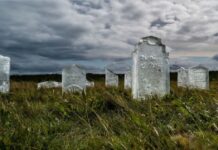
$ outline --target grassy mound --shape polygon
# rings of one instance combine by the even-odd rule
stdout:
[[[121,88],[106,88],[100,84],[93,88],[88,89],[86,94],[68,94],[62,95],[61,89],[36,90],[35,83],[31,82],[12,82],[12,92],[9,94],[0,94],[0,149],[218,149],[218,83],[214,81],[211,85],[211,90],[207,91],[182,89],[175,86],[175,82],[172,83],[172,89],[171,94],[161,99],[157,97],[152,97],[144,101],[138,101],[131,98],[130,90],[124,90]]]

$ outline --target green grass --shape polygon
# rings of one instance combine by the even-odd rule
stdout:
[[[11,94],[0,94],[0,149],[96,149],[175,149],[218,149],[218,82],[212,81],[210,91],[194,90],[190,90],[181,88],[177,89],[175,81],[171,85],[172,89],[171,94],[161,99],[153,97],[144,101],[132,100],[130,90],[124,90],[121,88],[105,88],[102,82],[98,82],[96,87],[88,89],[86,94],[68,94],[62,95],[61,89],[37,90],[34,82],[14,82],[12,84]]]

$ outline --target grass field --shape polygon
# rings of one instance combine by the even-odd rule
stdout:
[[[119,88],[105,88],[102,80],[97,80],[96,87],[88,89],[86,94],[68,94],[62,95],[61,89],[56,89],[36,90],[36,82],[12,80],[11,85],[11,94],[0,94],[0,149],[95,149],[175,149],[218,149],[218,80],[211,81],[211,86],[209,91],[193,90],[185,89],[176,87],[176,81],[171,81],[171,94],[161,99],[153,97],[144,101],[132,100],[130,90],[123,90],[122,86]]]

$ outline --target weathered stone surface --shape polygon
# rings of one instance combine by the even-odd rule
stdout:
[[[96,84],[92,81],[93,82],[87,81],[86,86],[89,87],[94,87],[95,85]]]
[[[130,69],[129,71],[125,72],[124,77],[124,88],[127,89],[128,89],[132,87],[132,73]]]
[[[200,66],[193,67],[188,70],[189,78],[189,87],[192,88],[207,89],[209,89],[209,72],[208,68],[207,68],[203,66],[199,65]]]
[[[177,84],[178,87],[188,87],[189,83],[188,69],[186,69],[182,67],[179,69],[178,69]]]
[[[62,83],[61,82],[51,81],[44,81],[46,82],[41,82],[37,84],[37,88],[39,89],[44,88],[58,88],[62,87]]]
[[[71,66],[64,68],[62,72],[62,88],[63,92],[81,92],[86,90],[87,79],[86,78],[86,73],[84,69],[78,65],[71,65]]]
[[[169,67],[168,54],[165,49],[165,45],[161,44],[161,39],[155,37],[149,36],[151,37],[146,37],[141,39],[132,55],[133,55],[132,82],[132,90],[133,98],[138,98],[143,99],[147,97],[148,96],[155,95],[162,96],[169,93],[170,91],[170,74]]]
[[[5,57],[0,55],[0,92],[3,93],[8,93],[10,88],[10,59],[9,57]]]
[[[108,69],[105,69],[105,77],[106,75],[105,79],[106,78],[105,80],[106,84],[105,82],[106,86],[113,86],[118,87],[119,82],[119,78],[117,74],[116,74],[112,71]]]
[[[136,48],[137,48],[136,46],[135,51],[133,51],[132,56],[132,60],[133,64],[132,69],[132,92],[133,98],[137,98],[138,96],[137,97],[138,93],[137,91],[138,85],[138,80],[137,69],[137,65],[136,67],[137,63],[137,53]]]

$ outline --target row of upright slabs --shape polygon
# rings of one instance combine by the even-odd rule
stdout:
[[[129,70],[124,73],[124,87],[132,90],[132,94],[133,98],[138,99],[143,99],[149,96],[157,95],[158,96],[163,96],[170,93],[170,78],[169,55],[166,51],[166,47],[162,44],[161,39],[156,37],[150,36],[141,39],[137,45],[132,55],[132,65]],[[85,91],[87,86],[94,86],[94,83],[87,81],[86,76],[86,72],[81,66],[77,65],[72,65],[63,69],[62,74],[62,83],[58,83],[44,82],[38,84],[38,88],[43,87],[62,87],[63,92],[78,92]],[[203,66],[198,66],[187,69],[181,68],[178,71],[178,80],[177,82],[178,86],[183,87],[203,89],[209,89],[209,72],[207,68]],[[10,86],[10,58],[6,57],[0,56],[0,92],[5,93],[9,92]],[[113,86],[117,87],[119,81],[118,74],[114,71],[110,69],[106,68],[105,71],[105,86]]]

